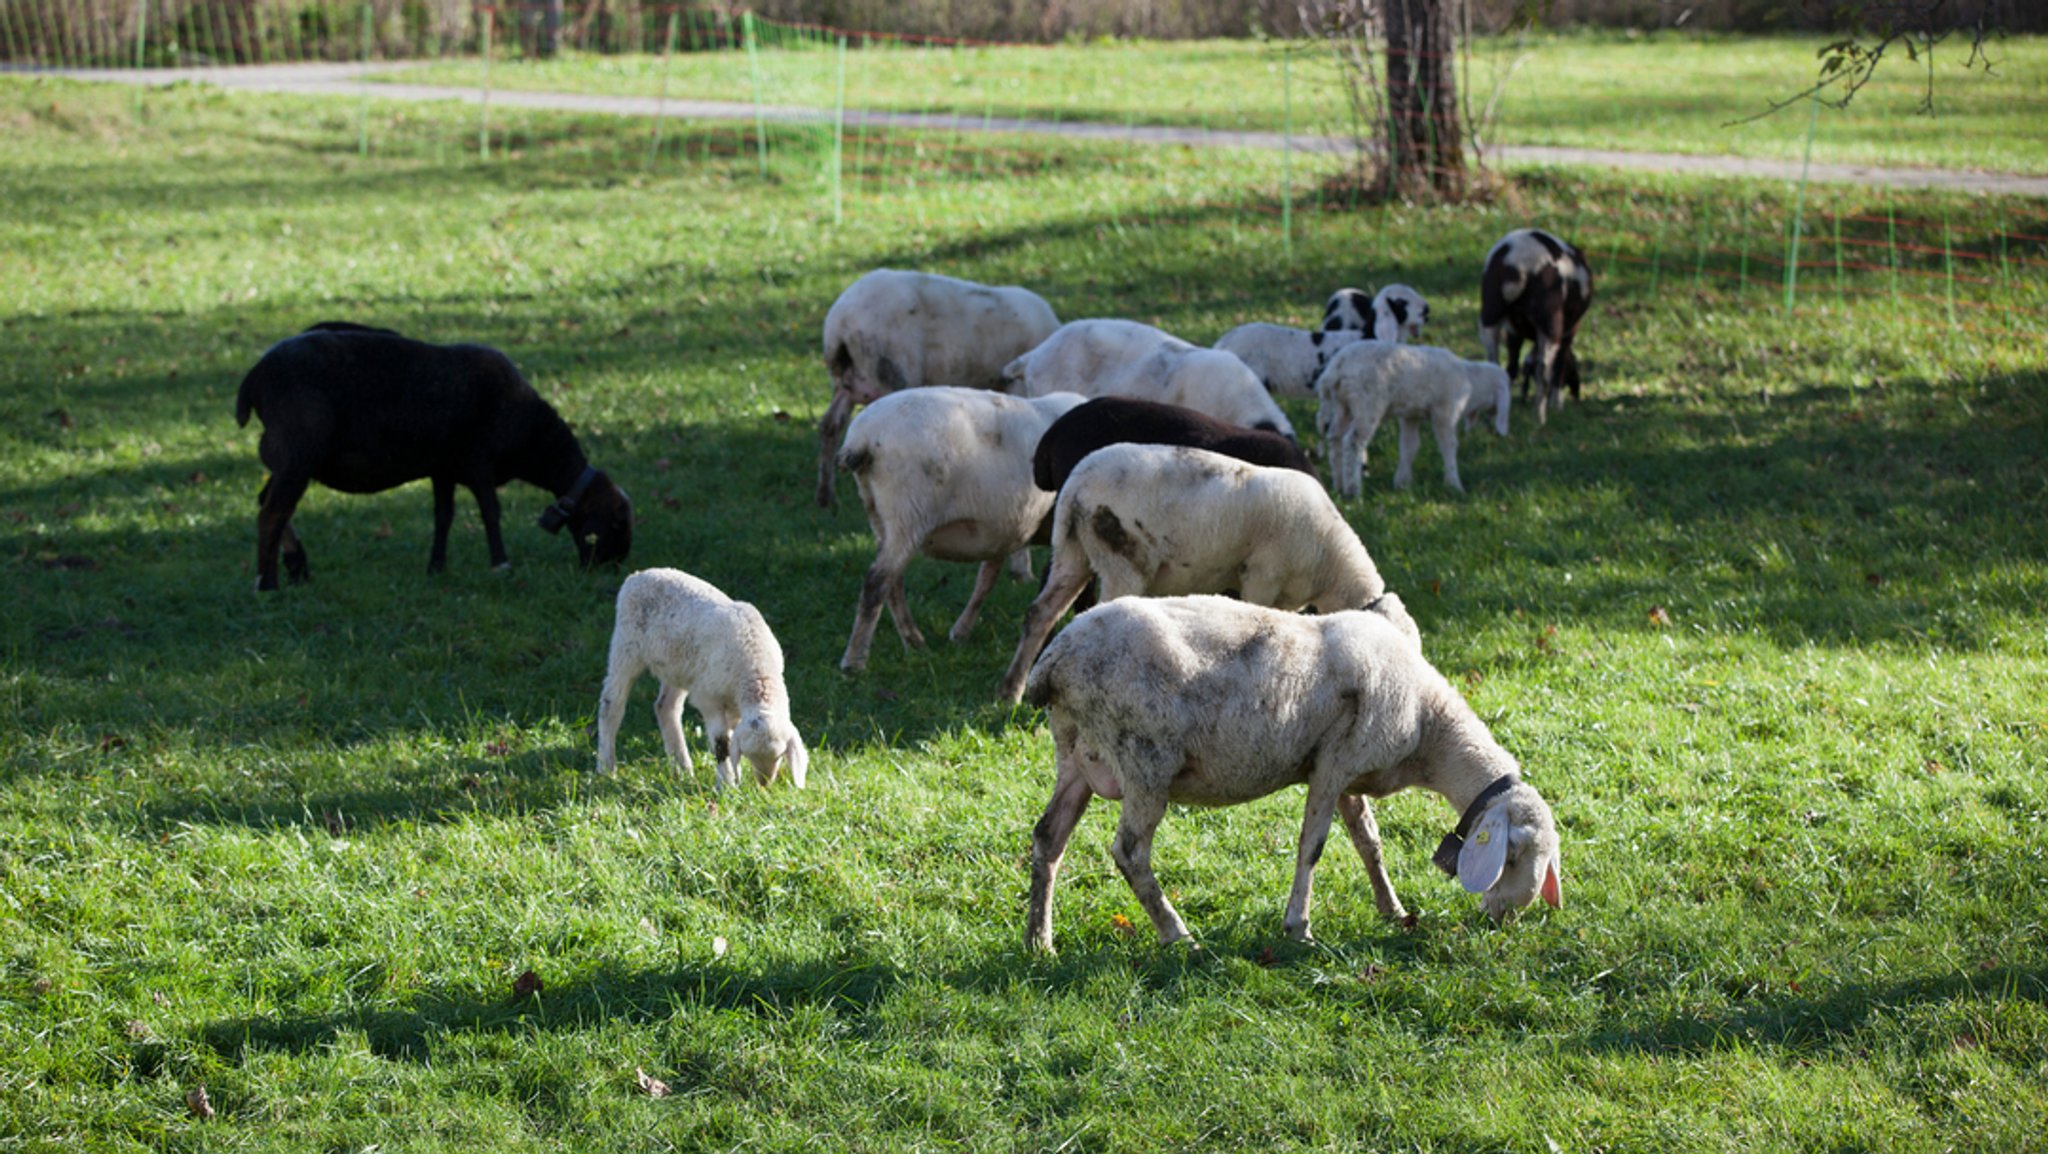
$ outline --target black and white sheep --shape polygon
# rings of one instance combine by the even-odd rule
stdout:
[[[1132,443],[1179,445],[1206,449],[1253,464],[1293,469],[1314,476],[1314,468],[1298,443],[1275,432],[1231,425],[1182,406],[1126,397],[1114,396],[1093,398],[1056,419],[1039,441],[1033,457],[1033,480],[1039,489],[1057,493],[1076,466],[1090,453],[1113,444]]]
[[[948,636],[956,643],[964,641],[1006,558],[1026,548],[1041,533],[1054,499],[1032,483],[1032,454],[1048,426],[1085,399],[1069,392],[1028,399],[958,387],[928,387],[882,397],[852,420],[838,462],[854,474],[877,545],[877,555],[864,580],[855,623],[840,665],[848,673],[864,668],[882,605],[886,602],[900,637],[908,647],[922,647],[925,641],[908,608],[901,578],[914,556],[980,564],[974,591]]]
[[[1397,489],[1409,486],[1423,422],[1430,423],[1441,454],[1447,487],[1463,492],[1456,462],[1460,421],[1468,425],[1490,412],[1496,433],[1508,434],[1511,393],[1508,374],[1492,362],[1466,360],[1442,348],[1367,342],[1347,348],[1332,360],[1318,381],[1318,430],[1332,469],[1332,488],[1342,497],[1358,496],[1365,463],[1365,449],[1385,417],[1394,416],[1399,426],[1399,455],[1393,483]]]
[[[264,422],[258,455],[271,474],[259,494],[257,590],[277,590],[280,549],[288,577],[301,582],[310,576],[306,552],[290,520],[312,481],[346,492],[374,493],[422,478],[432,479],[435,532],[427,570],[444,569],[457,485],[470,489],[479,508],[493,566],[510,564],[500,529],[498,487],[514,479],[531,483],[556,496],[538,522],[550,534],[567,527],[585,566],[622,562],[630,550],[633,521],[630,500],[610,478],[590,465],[569,427],[503,353],[478,344],[435,345],[407,338],[394,331],[328,321],[271,346],[238,388],[236,420],[245,427],[252,412]]]
[[[937,274],[879,268],[863,275],[843,292],[828,311],[823,328],[823,355],[834,384],[833,397],[821,421],[817,503],[830,508],[836,501],[834,460],[854,408],[899,390],[937,384],[992,389],[1001,387],[1003,369],[1010,361],[1044,341],[1059,325],[1052,308],[1037,294],[1016,286],[989,286]]]
[[[1192,408],[1232,425],[1274,431],[1292,439],[1295,431],[1276,402],[1249,367],[1230,354],[1193,345],[1154,326],[1119,319],[1090,319],[1065,323],[1036,348],[1012,361],[1003,371],[1005,391],[1020,396],[1040,396],[1055,392],[1076,392],[1088,397],[1129,396]]]
[[[679,722],[686,697],[695,702],[716,760],[716,783],[722,789],[738,784],[740,759],[750,762],[760,785],[771,784],[784,764],[798,789],[806,784],[808,751],[790,716],[782,649],[761,614],[750,604],[732,599],[709,583],[679,570],[660,568],[635,572],[623,582],[618,594],[607,671],[598,707],[597,769],[608,775],[616,770],[616,738],[633,685],[643,673],[651,671],[661,683],[653,708],[665,748],[685,773],[694,767]]]
[[[1326,304],[1322,328],[1326,331],[1359,331],[1382,341],[1419,341],[1429,316],[1429,306],[1418,291],[1404,284],[1389,284],[1371,297],[1357,288],[1342,288],[1333,293]]]
[[[1053,555],[1043,587],[1027,611],[1018,645],[997,697],[1014,703],[1023,692],[1026,675],[1055,625],[1093,578],[1100,578],[1100,599],[1234,591],[1246,602],[1293,611],[1311,605],[1324,612],[1377,605],[1414,635],[1415,625],[1386,586],[1367,550],[1312,473],[1258,466],[1198,448],[1122,443],[1090,453],[1070,475],[1054,506]]]
[[[1560,389],[1568,388],[1574,401],[1580,397],[1581,377],[1573,347],[1576,331],[1591,302],[1593,291],[1592,271],[1583,254],[1570,244],[1541,229],[1529,228],[1510,231],[1490,250],[1482,272],[1480,334],[1487,361],[1496,361],[1500,344],[1505,336],[1508,371],[1522,380],[1521,396],[1527,400],[1532,379],[1537,382],[1536,419],[1545,424],[1550,403],[1561,403]],[[1528,362],[1518,362],[1522,341],[1534,342]]]
[[[1031,671],[1026,699],[1047,710],[1057,758],[1053,793],[1033,832],[1025,947],[1052,951],[1052,891],[1067,842],[1090,801],[1097,796],[1121,802],[1111,855],[1165,944],[1191,937],[1153,873],[1153,836],[1169,805],[1224,806],[1245,803],[1300,783],[1308,789],[1283,927],[1292,938],[1309,940],[1312,875],[1337,815],[1366,866],[1379,914],[1394,920],[1406,916],[1385,869],[1380,833],[1369,801],[1415,785],[1442,795],[1462,817],[1433,858],[1499,921],[1537,900],[1561,905],[1559,840],[1551,810],[1475,713],[1402,630],[1374,611],[1301,616],[1216,597],[1121,600],[1090,610],[1056,639]]]

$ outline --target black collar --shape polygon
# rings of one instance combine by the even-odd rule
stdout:
[[[1432,858],[1433,864],[1448,876],[1457,877],[1457,861],[1466,837],[1475,821],[1491,801],[1518,783],[1520,779],[1512,773],[1497,779],[1484,788],[1465,810],[1453,831],[1445,835]]]
[[[541,528],[550,533],[556,533],[567,524],[581,499],[599,474],[594,467],[586,465],[579,477],[565,493],[543,511],[538,522]]]

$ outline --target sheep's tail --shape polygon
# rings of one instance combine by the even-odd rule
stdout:
[[[236,403],[236,422],[239,427],[245,427],[251,415],[256,409],[257,383],[258,374],[264,370],[261,362],[244,377],[239,388]]]
[[[1053,644],[1043,651],[1029,672],[1024,691],[1023,700],[1033,707],[1043,709],[1051,707],[1058,700],[1057,683],[1057,669],[1063,649],[1058,643],[1059,638],[1055,638]]]
[[[873,455],[870,447],[864,444],[845,446],[835,458],[836,467],[841,471],[850,472],[857,475],[868,469],[873,464]]]

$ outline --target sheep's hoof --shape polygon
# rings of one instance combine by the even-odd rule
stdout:
[[[280,586],[275,577],[265,578],[259,577],[255,584],[255,591],[259,593],[280,591]]]

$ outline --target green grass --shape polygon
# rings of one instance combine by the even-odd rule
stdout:
[[[918,177],[860,181],[837,228],[798,156],[778,153],[765,176],[726,126],[687,128],[649,169],[643,125],[516,115],[490,164],[462,150],[470,110],[375,107],[372,156],[355,155],[356,107],[178,89],[149,96],[13,78],[0,82],[0,422],[0,564],[13,595],[0,647],[0,1150],[836,1149],[2026,1150],[2048,1124],[2048,939],[2041,920],[2048,670],[2041,204],[1809,189],[1812,219],[1903,220],[1916,244],[1942,221],[1967,261],[1949,324],[1945,253],[1906,252],[1897,296],[1888,268],[1813,266],[1789,315],[1779,278],[1789,189],[1539,173],[1497,207],[1297,208],[1292,260],[1281,243],[1274,168],[1195,163],[1180,151],[1069,149],[1047,164],[898,138]],[[1389,492],[1386,437],[1349,516],[1422,625],[1426,647],[1553,802],[1564,835],[1566,907],[1495,929],[1426,860],[1452,814],[1421,794],[1382,805],[1394,882],[1422,920],[1412,932],[1378,923],[1356,861],[1327,857],[1312,948],[1279,935],[1300,797],[1168,817],[1157,865],[1204,950],[1159,949],[1103,850],[1114,806],[1084,820],[1059,891],[1057,959],[1022,951],[1024,855],[1052,773],[1041,719],[989,703],[1032,590],[1005,582],[969,643],[907,654],[884,632],[863,678],[835,670],[871,545],[857,512],[808,504],[824,381],[815,334],[834,293],[870,266],[914,266],[1041,289],[1064,316],[1133,315],[1204,340],[1245,319],[1310,319],[1331,286],[1406,280],[1433,301],[1432,339],[1470,353],[1484,246],[1527,220],[1555,223],[1594,253],[1600,294],[1582,337],[1589,395],[1544,426],[1465,442],[1461,499],[1423,462],[1413,491]],[[542,493],[506,490],[511,572],[492,572],[465,499],[446,575],[423,575],[431,515],[422,485],[367,498],[314,490],[299,513],[316,580],[265,598],[251,593],[256,434],[230,418],[239,377],[273,339],[342,316],[507,349],[639,504],[634,565],[680,565],[759,605],[786,646],[796,718],[815,748],[810,790],[714,792],[666,764],[640,689],[612,780],[594,776],[589,734],[619,575],[577,573],[567,547],[533,528]],[[910,602],[936,638],[968,591],[965,566],[914,566]],[[184,1095],[203,1082],[219,1115],[190,1117]]]
[[[1805,106],[1753,120],[1815,80],[1822,37],[1742,37],[1664,32],[1645,36],[1575,33],[1478,40],[1465,59],[1466,96],[1477,113],[1500,91],[1489,142],[1797,159],[1805,154],[1809,115]],[[1299,45],[1284,86],[1280,46],[1247,41],[1127,42],[1041,47],[873,48],[846,54],[846,106],[878,110],[1279,131],[1290,94],[1296,131],[1348,133],[1350,115],[1326,51]],[[2048,136],[2035,129],[2048,115],[2048,40],[2017,37],[1993,44],[1994,71],[1964,68],[1966,50],[1940,49],[1933,58],[1936,116],[1916,115],[1928,73],[1901,55],[1845,111],[1822,110],[1812,150],[1815,161],[2048,173]],[[760,52],[757,66],[743,51],[680,53],[666,66],[661,56],[578,54],[547,62],[499,62],[489,73],[493,87],[654,97],[666,85],[670,98],[751,101],[831,109],[838,95],[837,52],[808,39]],[[392,75],[401,82],[477,86],[485,78],[479,62],[452,60]]]

